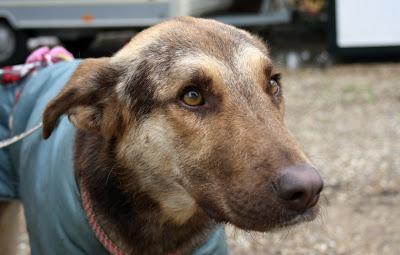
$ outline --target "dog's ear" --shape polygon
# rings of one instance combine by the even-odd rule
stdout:
[[[114,88],[117,82],[118,75],[116,70],[112,67],[108,58],[100,58],[96,59],[87,59],[82,61],[63,90],[49,103],[44,112],[43,119],[43,136],[46,140],[50,136],[57,123],[61,115],[67,114],[72,123],[78,128],[98,132],[105,136],[109,135],[115,127],[117,121],[116,102],[116,96]]]

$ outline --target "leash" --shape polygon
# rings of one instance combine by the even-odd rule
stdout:
[[[51,49],[47,47],[42,47],[36,50],[30,54],[27,59],[25,64],[11,66],[7,66],[1,69],[0,70],[0,85],[5,86],[13,86],[18,85],[18,81],[19,82],[26,77],[34,73],[39,69],[48,66],[52,65],[61,61],[70,61],[74,59],[73,55],[62,47],[58,46]],[[4,148],[13,144],[29,136],[42,127],[43,123],[41,122],[36,125],[30,129],[22,133],[6,139],[0,141],[0,149]],[[21,94],[23,90],[23,86],[15,93],[15,101],[12,107],[11,113],[9,117],[9,121],[8,126],[11,131],[13,124],[13,118],[12,113],[19,100]]]
[[[0,141],[0,149],[2,149],[11,145],[29,136],[41,128],[43,123],[41,122],[32,128],[18,135]]]
[[[17,84],[17,82],[21,80],[25,77],[32,73],[37,69],[40,68],[46,64],[48,65],[52,64],[51,58],[46,57],[47,63],[39,62],[35,62],[18,65],[6,67],[0,70],[1,85],[6,86],[11,86]],[[0,150],[11,145],[29,136],[42,127],[42,121],[39,124],[28,130],[20,134],[0,141]],[[18,102],[23,89],[23,87],[15,94],[15,100],[12,111],[14,110],[16,105]],[[9,128],[12,128],[13,118],[12,113],[9,117]]]

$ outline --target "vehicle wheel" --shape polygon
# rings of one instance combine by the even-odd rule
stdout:
[[[0,21],[0,66],[23,63],[24,59],[27,55],[27,37],[25,33],[21,31],[13,30],[5,21]]]

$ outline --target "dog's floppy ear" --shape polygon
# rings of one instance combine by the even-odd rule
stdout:
[[[57,123],[61,115],[67,114],[72,123],[79,129],[89,130],[99,132],[104,135],[108,135],[112,130],[116,124],[117,113],[115,112],[116,104],[115,106],[116,98],[114,88],[117,82],[117,71],[111,65],[108,58],[99,58],[97,59],[87,59],[82,61],[63,90],[49,103],[44,112],[43,119],[43,136],[46,140],[50,136]]]

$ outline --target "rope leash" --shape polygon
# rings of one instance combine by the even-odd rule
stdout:
[[[13,86],[18,85],[20,81],[26,77],[35,73],[39,69],[48,66],[50,66],[61,61],[70,61],[74,59],[74,56],[64,48],[59,46],[55,47],[51,49],[45,46],[38,49],[31,53],[28,57],[25,64],[11,66],[7,66],[1,69],[0,70],[0,85],[5,86]],[[20,134],[0,141],[0,149],[4,148],[13,144],[29,136],[42,127],[43,123],[41,122],[29,130],[27,130]],[[21,87],[16,93],[15,97],[15,101],[13,104],[11,113],[9,119],[8,127],[11,131],[13,127],[13,113],[18,102],[24,87]]]
[[[11,86],[16,85],[18,81],[35,71],[35,70],[45,65],[41,62],[32,62],[34,63],[29,63],[7,67],[4,69],[0,69],[0,73],[1,81],[3,86]],[[29,136],[36,131],[42,127],[42,121],[39,124],[28,130],[20,134],[0,141],[0,149],[7,147]],[[23,89],[23,86],[16,94],[16,99],[12,107],[12,112],[13,112],[18,102]],[[9,128],[11,129],[13,125],[13,116],[14,115],[10,114],[8,124]],[[51,64],[48,59],[46,64]]]
[[[32,128],[18,135],[0,141],[0,149],[2,149],[15,143],[29,136],[42,127],[43,123],[41,122]]]

